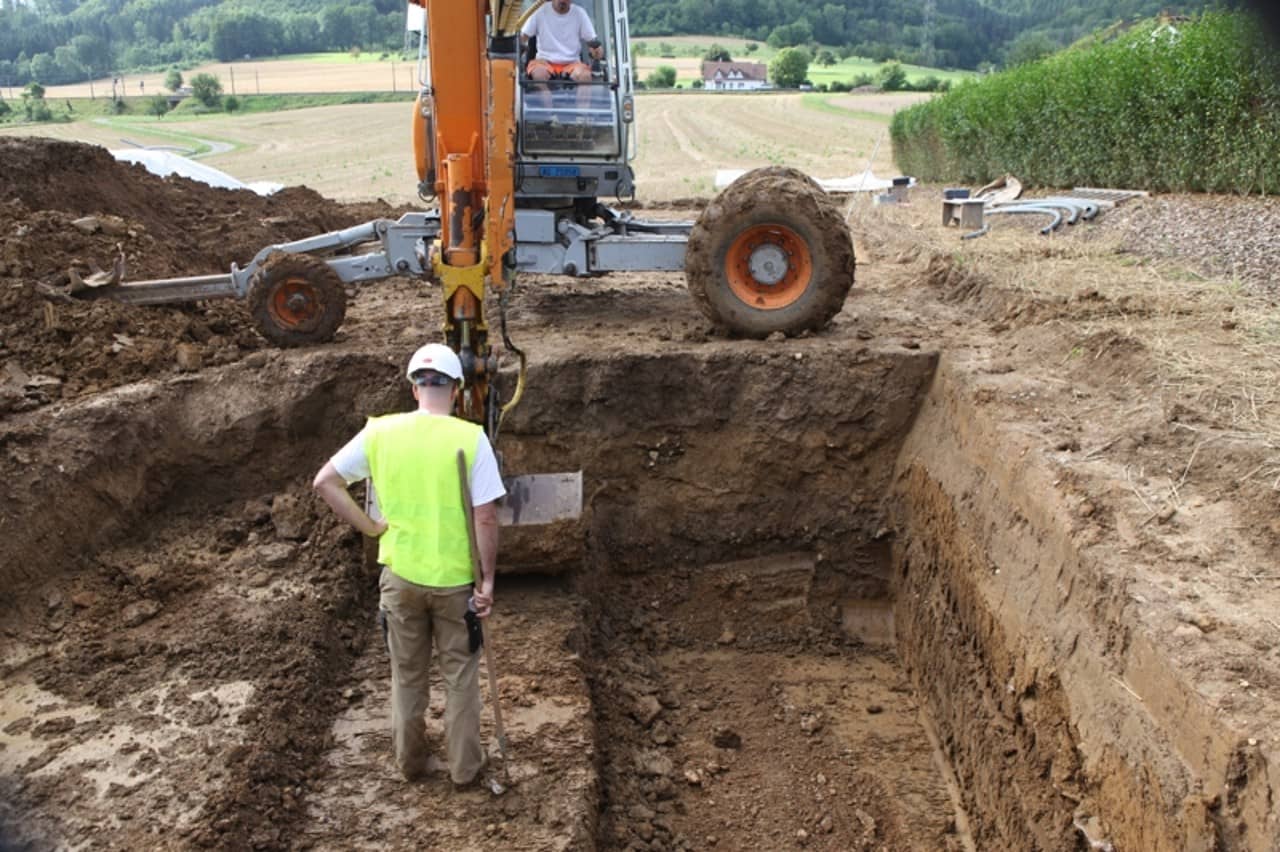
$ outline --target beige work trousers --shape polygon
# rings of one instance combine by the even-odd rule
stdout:
[[[464,617],[472,587],[436,588],[410,583],[383,566],[380,578],[380,607],[385,619],[392,680],[392,728],[396,763],[406,778],[413,780],[426,774],[428,751],[425,736],[425,716],[429,701],[429,672],[433,641],[446,691],[445,734],[449,773],[455,784],[472,782],[484,766],[485,755],[480,736],[479,653],[470,653]]]

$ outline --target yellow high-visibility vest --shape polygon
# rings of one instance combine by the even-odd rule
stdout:
[[[389,526],[379,541],[379,561],[405,580],[420,585],[435,587],[457,587],[473,582],[470,548],[456,460],[458,450],[463,450],[469,471],[482,427],[458,418],[409,412],[373,418],[368,423],[365,448],[380,509]]]

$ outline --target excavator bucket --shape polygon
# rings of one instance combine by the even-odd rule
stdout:
[[[568,473],[532,474],[503,477],[508,494],[498,502],[498,522],[503,526],[525,526],[550,524],[579,518],[582,510],[582,471]],[[372,481],[366,480],[365,512],[377,521],[382,518]]]
[[[568,473],[532,474],[505,478],[507,494],[498,504],[499,523],[504,526],[538,525],[577,519],[582,514],[582,471]]]

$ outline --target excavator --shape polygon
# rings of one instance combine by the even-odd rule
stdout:
[[[714,324],[735,335],[760,338],[779,332],[789,335],[822,327],[840,310],[853,281],[854,253],[845,218],[817,184],[793,168],[769,167],[748,172],[720,193],[694,222],[641,221],[623,207],[635,197],[636,102],[625,0],[574,0],[593,20],[599,39],[583,47],[582,59],[591,69],[591,80],[531,80],[525,69],[535,47],[521,38],[521,29],[547,0],[408,0],[423,21],[419,37],[421,91],[413,107],[412,135],[419,194],[430,208],[288,243],[265,247],[243,268],[233,264],[229,274],[122,283],[96,290],[94,295],[142,305],[224,298],[243,299],[259,333],[282,348],[329,341],[344,320],[347,287],[393,276],[414,276],[440,286],[445,304],[444,339],[463,360],[465,379],[456,414],[482,424],[496,443],[503,416],[517,404],[525,388],[526,357],[506,332],[507,298],[520,273],[558,274],[586,278],[624,270],[684,270],[694,304]],[[489,337],[494,307],[506,350],[519,358],[516,386],[504,403],[498,388],[498,359]],[[524,489],[528,504],[566,505],[554,484]],[[528,511],[528,519],[556,518],[557,514]]]

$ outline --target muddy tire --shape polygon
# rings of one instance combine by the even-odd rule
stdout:
[[[259,333],[270,342],[281,347],[293,347],[330,341],[345,317],[346,295],[343,283],[336,273],[321,259],[308,255],[279,252],[269,257],[251,283],[247,298],[248,310]]]
[[[695,304],[713,323],[743,336],[761,338],[778,331],[790,335],[823,327],[840,311],[854,278],[854,254],[851,236],[841,213],[818,184],[794,168],[768,167],[746,173],[723,191],[701,214],[690,233],[685,262],[688,287]]]

